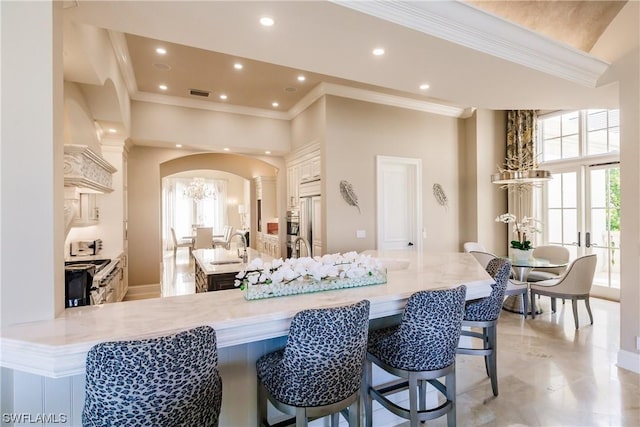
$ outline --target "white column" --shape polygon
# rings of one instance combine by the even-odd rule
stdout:
[[[63,97],[61,2],[42,1],[34,2],[0,2],[1,103],[0,188],[0,306],[2,326],[23,322],[53,318],[64,309],[64,278],[63,255],[64,236],[63,199],[63,133],[62,129]]]

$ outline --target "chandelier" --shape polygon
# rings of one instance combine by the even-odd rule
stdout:
[[[210,198],[214,196],[214,192],[205,182],[204,178],[194,178],[184,191],[184,196],[198,201],[203,199]]]

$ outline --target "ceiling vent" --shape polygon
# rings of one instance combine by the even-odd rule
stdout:
[[[190,89],[189,92],[190,95],[202,97],[209,97],[211,92],[203,90],[195,89]]]

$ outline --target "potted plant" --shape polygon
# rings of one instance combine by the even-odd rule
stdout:
[[[518,221],[516,216],[510,213],[506,213],[496,217],[495,222],[513,223],[513,231],[517,238],[516,240],[511,240],[511,247],[513,251],[513,255],[516,259],[520,260],[529,258],[533,249],[531,241],[527,239],[527,236],[540,231],[536,226],[536,224],[541,222],[536,219],[531,217],[523,217],[521,221]]]

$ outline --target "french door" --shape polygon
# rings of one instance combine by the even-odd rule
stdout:
[[[592,295],[619,300],[620,278],[620,182],[619,165],[615,162],[612,164],[582,165],[553,169],[553,179],[546,183],[543,193],[544,241],[549,244],[557,244],[567,247],[570,251],[572,259],[587,254],[596,254],[598,259],[592,290]]]

